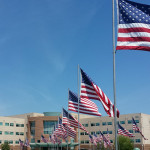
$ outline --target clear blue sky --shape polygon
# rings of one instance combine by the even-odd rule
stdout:
[[[1,0],[0,3],[0,86],[0,116],[20,114],[31,112],[37,112],[39,113],[51,111],[61,111],[62,107],[67,108],[68,87],[72,91],[77,92],[77,64],[96,82],[110,99],[113,103],[113,66],[112,33],[112,4],[110,0],[27,0],[23,1],[17,0]],[[150,52],[138,51],[117,51],[116,56],[116,94],[117,106],[121,114],[134,113],[143,113],[150,114]],[[96,102],[102,115],[106,115],[100,102]],[[133,0],[137,2],[142,2],[146,4],[150,4],[149,0]]]

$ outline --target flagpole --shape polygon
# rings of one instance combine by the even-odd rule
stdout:
[[[68,142],[69,138],[68,137],[68,123],[69,123],[67,119],[67,150],[68,150]],[[69,104],[69,87],[68,89],[68,106]],[[68,110],[68,119],[69,117],[69,108]]]
[[[115,150],[118,150],[117,135],[117,119],[116,104],[116,79],[115,75],[116,77],[115,70],[115,52],[116,54],[115,45],[115,17],[114,8],[115,10],[114,5],[114,0],[112,0],[112,8],[113,14],[112,12],[113,24],[113,84],[114,98],[114,112],[115,112],[114,116],[114,120],[115,134]]]
[[[80,150],[80,135],[79,122],[79,99],[80,101],[79,95],[80,97],[79,84],[80,84],[79,81],[79,63],[78,66],[78,138],[79,148],[78,149]]]

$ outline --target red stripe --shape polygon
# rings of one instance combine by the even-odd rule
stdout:
[[[124,33],[137,32],[145,32],[150,33],[150,29],[141,27],[137,27],[133,28],[119,28],[118,31],[120,33]]]
[[[79,106],[80,107],[85,108],[89,108],[98,110],[99,109],[95,106],[90,105],[86,104],[86,105],[80,103]],[[78,108],[78,104],[76,103],[72,103],[74,102],[69,101],[69,104],[72,105],[77,106]],[[80,108],[79,107],[79,109],[80,109]],[[90,110],[89,109],[89,111],[90,111]]]
[[[95,91],[94,90],[92,86],[90,87],[85,85],[81,85],[81,89],[84,88],[82,89],[87,89]]]
[[[93,110],[86,108],[88,109],[83,108],[79,108],[79,112],[80,111],[84,110],[83,111],[91,112],[98,113],[98,111],[93,109]],[[73,106],[69,105],[69,110],[71,108],[78,109],[78,106]]]
[[[150,47],[142,46],[118,46],[117,45],[116,50],[137,50],[150,51]]]
[[[81,89],[81,93],[82,93],[86,94],[84,93],[91,95],[97,96],[97,94],[95,93],[90,92],[86,91],[82,91]]]
[[[80,113],[82,113],[91,115],[102,116],[99,114],[97,114],[85,112],[80,111]],[[70,108],[69,110],[71,111],[78,112],[77,108],[76,110]]]
[[[150,42],[150,37],[118,37],[117,41],[126,42],[132,42],[130,41],[135,42],[133,41],[137,42],[140,41],[138,42],[142,41],[145,41]]]
[[[96,98],[97,97],[87,96],[82,95],[79,97],[83,98],[87,98],[96,100],[100,100],[98,97]]]

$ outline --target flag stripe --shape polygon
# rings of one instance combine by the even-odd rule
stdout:
[[[120,41],[124,42],[131,41],[129,42],[134,41],[135,42],[146,41],[150,42],[150,37],[118,37],[118,44]]]

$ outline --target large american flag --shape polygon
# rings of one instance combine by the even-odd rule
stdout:
[[[117,45],[116,49],[119,50],[125,49],[134,50],[141,50],[150,51],[150,5],[147,5],[134,2],[126,0],[120,0],[118,1],[119,11],[119,16],[118,35]]]
[[[144,139],[144,140],[148,140],[149,139],[145,138],[137,124],[133,117],[132,118],[133,126],[133,130],[138,131]]]
[[[99,100],[102,104],[106,112],[110,117],[114,117],[114,106],[110,100],[100,88],[94,83],[82,69],[80,69],[81,71],[82,80],[81,83],[81,89],[80,96],[81,98],[85,98],[95,100]],[[117,117],[119,117],[119,112],[117,109]]]
[[[70,114],[63,108],[63,122],[62,120],[63,124],[66,124],[76,128],[78,128],[78,124],[79,124],[79,128],[82,130],[86,131],[88,134],[88,132],[82,124],[80,123]]]
[[[96,104],[90,100],[86,98],[80,98],[79,101],[79,113],[87,114],[91,115],[100,116],[102,115],[98,112],[98,108]],[[68,110],[76,112],[78,112],[78,99],[77,94],[76,94],[69,90],[69,99]]]
[[[130,137],[134,137],[134,135],[120,125],[118,121],[118,134]]]

